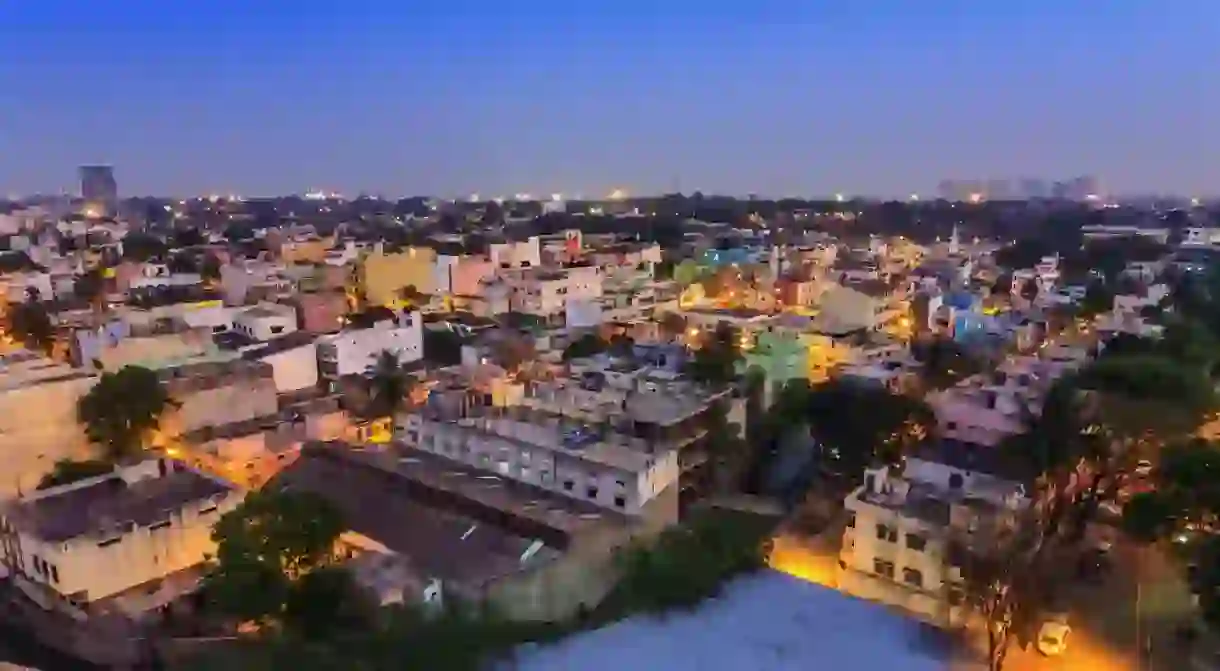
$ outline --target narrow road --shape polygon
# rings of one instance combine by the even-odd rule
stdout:
[[[1103,637],[1092,633],[1087,626],[1074,626],[1069,647],[1065,655],[1058,658],[1047,658],[1032,648],[1025,650],[1013,646],[1005,665],[1006,671],[1150,671],[1148,667],[1139,670],[1132,659]],[[769,564],[774,569],[816,584],[837,589],[838,558],[837,553],[838,539],[833,537],[837,528],[825,534],[810,538],[801,537],[791,534],[781,534],[773,538],[773,547]],[[954,663],[952,671],[978,671],[987,668],[974,662]]]

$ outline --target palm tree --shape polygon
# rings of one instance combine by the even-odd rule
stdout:
[[[368,381],[371,406],[379,415],[391,420],[404,405],[404,400],[409,397],[415,386],[415,378],[408,373],[400,362],[397,353],[383,349],[366,371]]]

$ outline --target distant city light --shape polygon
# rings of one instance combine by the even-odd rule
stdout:
[[[609,200],[623,200],[627,198],[627,192],[622,189],[614,189],[609,195]]]
[[[920,196],[916,193],[912,193],[909,197],[909,200],[914,201],[918,201],[920,200]]]
[[[844,195],[840,193],[836,193],[838,194],[835,194],[835,200],[838,202],[844,202],[846,199]]]
[[[480,200],[480,194],[476,193],[472,193],[469,197],[469,201],[472,202],[479,202]]]
[[[984,197],[982,193],[976,193],[978,192],[969,194],[969,202],[977,204],[983,201]]]
[[[564,200],[563,199],[563,194],[559,193],[555,193],[551,194],[551,200],[556,202]]]

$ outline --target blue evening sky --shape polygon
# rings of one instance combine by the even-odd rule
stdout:
[[[616,186],[638,193],[670,190],[776,195],[845,193],[892,195],[931,191],[942,178],[1099,176],[1111,190],[1220,194],[1220,3],[1216,0],[593,0],[399,0],[297,0],[0,0],[0,193],[74,189],[76,165],[112,162],[123,194],[285,193],[317,188],[353,193],[417,194],[605,193]]]

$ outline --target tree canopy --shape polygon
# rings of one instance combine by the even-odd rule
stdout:
[[[859,478],[865,469],[877,462],[895,463],[907,452],[934,433],[935,419],[929,406],[918,398],[895,393],[882,387],[833,379],[812,387],[802,382],[792,382],[784,387],[770,412],[768,422],[774,426],[807,424],[818,443],[822,470],[853,479]]]
[[[726,322],[722,322],[710,333],[705,334],[704,339],[687,365],[687,374],[694,380],[711,386],[720,387],[730,384],[736,379],[737,365],[742,357],[740,349],[740,336],[737,329]]]
[[[568,344],[563,353],[563,359],[567,361],[575,359],[593,356],[606,351],[607,343],[595,334],[590,333],[581,336]]]
[[[63,459],[56,462],[51,472],[43,476],[36,488],[40,490],[56,487],[114,472],[114,465],[108,461],[100,460],[90,460],[76,461],[68,459]]]
[[[98,382],[78,401],[77,410],[78,419],[84,426],[87,437],[102,448],[108,459],[115,460],[136,455],[144,446],[144,441],[150,431],[158,427],[163,412],[175,404],[154,371],[136,366],[126,366],[118,371],[103,373]]]
[[[347,592],[336,588],[337,577],[330,575],[305,582],[304,576],[332,565],[336,541],[346,526],[341,514],[326,500],[312,493],[268,488],[250,493],[237,508],[221,517],[213,529],[212,536],[217,548],[202,587],[208,610],[241,621],[267,623],[296,618],[308,628],[316,627],[317,603],[307,603],[311,596],[339,597]]]
[[[377,356],[366,372],[369,386],[370,401],[373,409],[379,415],[392,417],[399,411],[415,387],[415,378],[409,374],[401,363],[397,353],[383,349]]]
[[[921,376],[928,387],[936,389],[943,389],[949,387],[966,378],[981,372],[983,363],[959,344],[951,339],[943,337],[911,344],[911,350],[913,357],[922,364]]]
[[[53,350],[55,342],[55,327],[47,308],[35,295],[31,295],[26,301],[9,305],[6,317],[6,330],[28,349],[45,353],[49,353]]]

